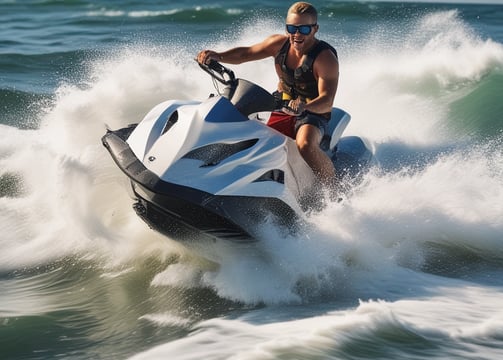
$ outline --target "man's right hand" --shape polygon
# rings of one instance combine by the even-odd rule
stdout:
[[[197,61],[201,64],[209,64],[210,60],[214,60],[219,61],[221,60],[221,56],[216,52],[212,50],[202,50],[197,56]]]

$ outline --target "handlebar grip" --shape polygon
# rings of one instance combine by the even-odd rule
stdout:
[[[233,72],[229,69],[224,66],[217,61],[212,59],[207,63],[198,63],[201,68],[206,72],[211,75],[211,77],[225,85],[229,85],[234,84],[235,80],[235,76]]]
[[[221,74],[223,74],[225,71],[225,67],[215,60],[211,59],[208,64],[208,68],[217,72]]]

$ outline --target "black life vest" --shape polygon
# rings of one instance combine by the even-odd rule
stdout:
[[[337,57],[337,51],[329,44],[321,40],[318,41],[310,50],[306,55],[304,60],[300,67],[293,70],[287,67],[286,60],[290,46],[290,41],[287,39],[275,58],[275,63],[281,70],[280,79],[282,90],[287,93],[290,97],[294,99],[300,96],[303,100],[313,99],[319,96],[317,82],[313,73],[313,64],[316,58],[323,50],[328,49]]]

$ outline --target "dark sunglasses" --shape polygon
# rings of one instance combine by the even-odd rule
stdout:
[[[318,24],[300,25],[296,25],[286,24],[286,29],[289,34],[294,34],[298,31],[300,34],[304,35],[308,35],[311,33],[312,27],[317,25]]]

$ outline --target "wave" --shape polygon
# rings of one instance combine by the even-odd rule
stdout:
[[[52,96],[59,85],[65,82],[69,82],[74,83],[79,82],[87,71],[86,64],[96,58],[102,57],[105,51],[96,49],[96,50],[51,51],[50,53],[9,53],[3,54],[0,58],[0,68],[3,73],[1,90],[5,92],[8,102],[15,100],[8,92],[17,93],[37,94],[41,96]]]
[[[502,138],[503,134],[503,103],[499,100],[501,92],[503,89],[503,67],[502,70],[496,70],[482,79],[477,86],[473,86],[471,90],[466,95],[451,103],[449,118],[449,122],[453,128],[457,130],[459,134],[466,134],[484,140],[498,138]]]
[[[451,139],[459,140],[460,133],[463,138],[474,133],[487,134],[485,127],[497,127],[500,106],[495,98],[501,87],[501,77],[503,66],[503,45],[490,39],[483,39],[461,19],[458,11],[451,10],[430,13],[406,24],[397,35],[395,28],[384,28],[379,31],[373,31],[363,43],[349,44],[341,50],[341,88],[335,100],[351,112],[354,118],[362,119],[360,132],[370,132],[375,140],[397,136],[406,142],[429,143]],[[473,119],[467,128],[459,127],[458,117],[470,119],[471,114]],[[483,110],[489,118],[485,121],[476,115]],[[363,99],[360,95],[363,88],[367,95]],[[468,106],[471,111],[461,114]],[[350,126],[356,125],[354,120]]]
[[[0,120],[0,124],[3,124],[17,127],[23,129],[34,129],[38,128],[42,117],[45,111],[41,110],[49,107],[53,99],[53,95],[47,94],[40,94],[31,92],[27,92],[9,89],[0,89],[0,98],[2,99],[3,115]]]
[[[159,9],[161,10],[128,10],[130,11],[108,9],[104,8],[97,10],[87,12],[86,16],[94,18],[97,17],[127,17],[141,19],[157,18],[156,21],[164,21],[168,20],[181,23],[191,23],[212,22],[226,22],[244,13],[245,9],[233,8],[227,8],[195,6],[191,8]]]
[[[131,356],[132,360],[165,358],[170,357],[186,360],[204,358],[213,359],[229,358],[237,355],[242,358],[295,358],[310,359],[319,358],[330,359],[353,358],[366,359],[411,358],[423,359],[431,356],[432,350],[449,358],[471,359],[474,352],[480,353],[492,351],[489,357],[497,357],[500,352],[501,337],[499,331],[502,323],[497,304],[498,292],[494,289],[483,289],[445,283],[441,283],[445,294],[435,296],[425,288],[424,297],[405,299],[391,303],[384,301],[361,301],[348,308],[337,308],[337,304],[332,304],[317,313],[311,309],[316,306],[289,308],[285,309],[277,307],[253,310],[253,314],[228,318],[216,318],[201,322],[194,326],[192,335],[170,341]],[[402,284],[409,288],[418,284]],[[459,316],[468,313],[474,316]],[[437,325],[440,317],[442,325]]]
[[[149,279],[153,273],[160,271],[164,265],[155,259],[151,259],[136,263],[134,268],[123,268],[120,275],[114,276],[113,281],[108,275],[113,272],[104,268],[93,261],[83,260],[73,256],[60,259],[48,264],[31,268],[26,268],[7,273],[0,272],[3,291],[0,315],[3,324],[0,333],[2,337],[2,354],[4,358],[33,358],[33,348],[43,348],[44,358],[53,358],[66,352],[70,346],[73,359],[83,359],[107,354],[112,343],[114,356],[125,358],[133,351],[146,350],[153,344],[175,338],[188,331],[188,326],[199,319],[211,317],[207,308],[207,301],[215,301],[215,295],[202,292],[189,294],[175,289],[168,291],[149,291]],[[139,331],[137,336],[131,337],[131,331],[135,328],[151,332],[150,341],[144,342],[145,331]],[[150,311],[162,311],[168,307],[171,311],[169,317],[165,315],[149,314]],[[31,338],[30,346],[18,341],[19,337]],[[186,310],[190,306],[193,310],[189,316]],[[130,340],[126,342],[122,341],[126,336]],[[206,299],[198,302],[193,298]]]

